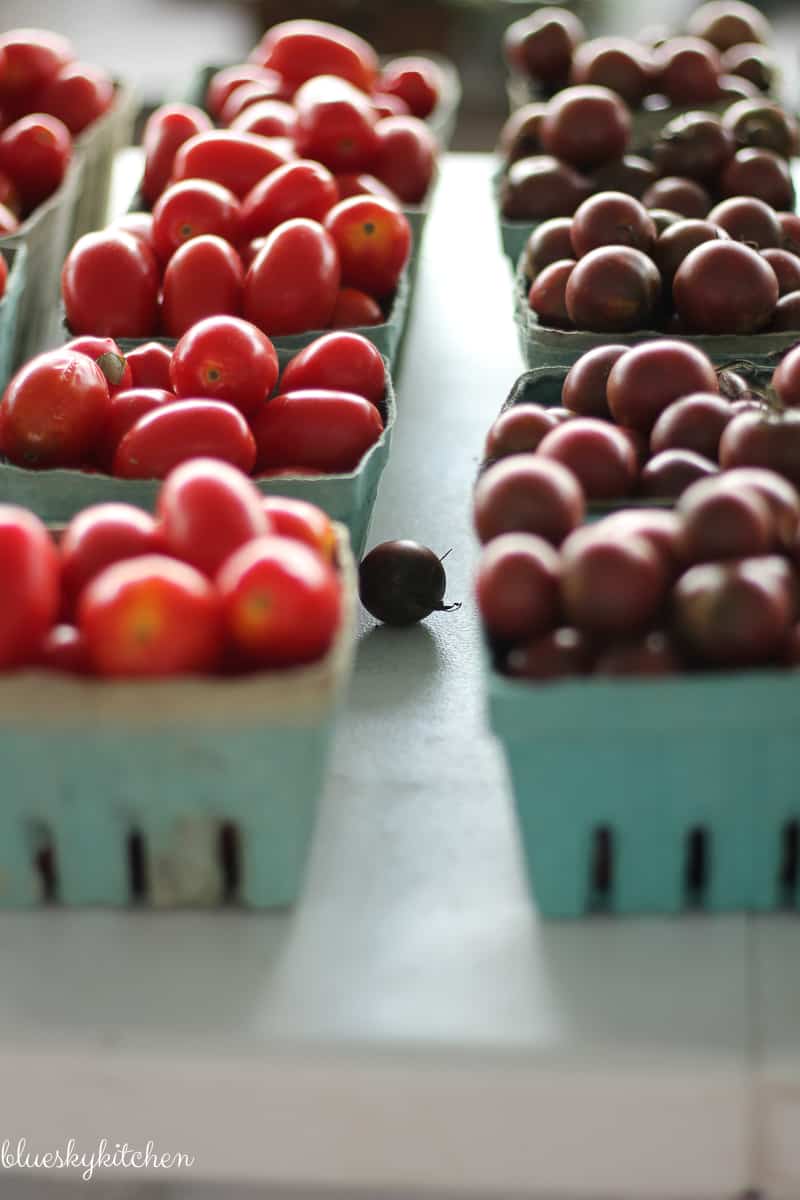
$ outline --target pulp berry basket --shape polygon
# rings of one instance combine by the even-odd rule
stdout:
[[[355,641],[355,572],[346,532],[338,527],[338,562],[345,596],[342,624],[332,649],[322,661],[310,666],[245,676],[132,681],[69,678],[32,671],[0,679],[0,754],[6,785],[0,821],[0,908],[27,907],[47,900],[70,906],[143,904],[155,908],[236,904],[256,909],[288,905],[298,898],[338,707],[351,672]]]
[[[498,228],[502,249],[514,269],[515,269],[526,246],[529,236],[540,222],[536,221],[510,220],[503,215],[501,207],[502,166],[493,173],[491,184],[494,203],[497,214]]]
[[[24,245],[15,249],[5,248],[0,250],[6,261],[8,269],[5,291],[0,303],[0,395],[4,389],[13,370],[18,321],[21,302],[25,285],[27,252]]]
[[[76,138],[75,147],[83,169],[81,184],[74,211],[70,244],[86,233],[104,227],[107,219],[114,161],[117,152],[131,143],[137,106],[134,92],[124,81],[116,81],[113,106]]]
[[[545,917],[580,917],[598,911],[615,914],[795,910],[800,904],[800,798],[797,791],[797,727],[800,720],[800,678],[796,673],[772,671],[712,674],[645,681],[586,679],[535,685],[507,679],[487,665],[488,704],[492,729],[501,742],[511,779],[521,841],[534,899]]]
[[[385,428],[379,440],[368,449],[355,469],[347,473],[317,476],[289,475],[253,479],[263,494],[290,496],[314,503],[347,528],[354,553],[360,558],[364,551],[381,476],[388,460],[396,413],[395,392],[387,366],[385,396],[380,408]],[[0,501],[19,504],[30,509],[46,522],[63,523],[89,505],[110,501],[126,502],[153,511],[161,484],[160,480],[133,480],[72,469],[29,470],[0,460]],[[291,356],[284,351],[278,354],[282,368]]]

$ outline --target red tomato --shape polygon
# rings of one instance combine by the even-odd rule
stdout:
[[[162,193],[153,209],[153,239],[156,253],[165,263],[178,248],[188,240],[204,234],[216,235],[232,243],[238,242],[241,234],[240,204],[236,196],[228,189],[212,181],[201,179],[192,179],[173,184]]]
[[[379,85],[381,91],[402,99],[411,113],[418,118],[424,118],[430,115],[438,103],[442,88],[441,72],[437,64],[426,58],[409,56],[396,59],[388,63],[381,74]]]
[[[300,541],[317,551],[327,562],[333,562],[336,555],[336,534],[333,524],[325,512],[316,505],[300,499],[271,496],[263,496],[262,506],[276,534]]]
[[[295,147],[300,157],[319,160],[333,171],[352,172],[368,169],[377,150],[377,141],[375,133],[376,113],[371,103],[363,93],[344,80],[328,75],[311,79],[300,88],[295,97],[295,106],[297,114],[294,136]]]
[[[372,195],[388,200],[393,203],[399,204],[398,199],[388,186],[375,176],[364,172],[357,174],[339,174],[335,176],[340,200],[353,196]]]
[[[375,108],[379,118],[397,115],[410,115],[410,110],[408,105],[398,96],[380,92],[375,92],[372,97],[372,103]]]
[[[19,223],[15,215],[7,208],[2,204],[0,204],[0,237],[12,233],[18,229]]]
[[[162,555],[152,554],[113,564],[96,576],[83,592],[79,606],[79,627],[84,635],[92,665],[99,674],[110,676],[154,676],[213,671],[221,655],[221,617],[219,596],[204,575],[187,564]]]
[[[355,470],[365,453],[380,437],[383,430],[383,421],[376,407],[362,397],[354,394],[320,389],[309,389],[279,395],[270,400],[253,419],[252,428],[258,451],[256,473],[268,468],[292,466],[317,469],[329,474],[347,473]]]
[[[213,125],[206,113],[196,106],[185,104],[170,104],[161,106],[153,112],[146,122],[143,135],[143,144],[145,155],[145,167],[141,190],[145,202],[152,205],[170,181],[176,155],[180,147],[194,136],[210,131]]]
[[[340,288],[329,325],[333,329],[348,329],[373,326],[384,323],[385,318],[381,308],[377,301],[366,293],[353,288]]]
[[[235,131],[246,132],[268,137],[283,137],[291,139],[293,136],[296,117],[294,108],[284,101],[276,99],[263,99],[247,106],[230,124],[230,128]]]
[[[76,627],[68,624],[58,624],[49,629],[40,643],[34,659],[35,665],[43,669],[70,674],[86,675],[92,672],[85,637]]]
[[[208,458],[196,458],[179,466],[169,473],[160,491],[156,510],[167,549],[174,556],[189,563],[213,578],[228,558],[245,543],[272,532],[272,525],[263,507],[261,494],[249,478],[229,464]]]
[[[227,127],[231,125],[234,120],[251,106],[259,102],[274,100],[279,103],[286,103],[276,99],[282,89],[267,82],[255,80],[241,83],[230,92],[222,108],[219,118],[220,124]]]
[[[114,101],[114,85],[109,75],[99,67],[78,62],[72,62],[62,66],[37,96],[37,110],[61,119],[73,135],[77,135],[107,111]]]
[[[367,292],[377,297],[383,297],[393,292],[409,256],[411,247],[411,231],[406,217],[396,206],[386,201],[370,197],[352,197],[337,204],[326,216],[324,225],[333,238],[339,252],[343,283]]]
[[[74,50],[69,40],[51,31],[27,28],[11,30],[0,35],[0,106],[15,114],[28,111],[34,95],[63,65],[74,58]]]
[[[292,334],[326,327],[334,306],[340,280],[340,264],[334,241],[320,224],[303,218],[298,218],[286,222],[271,232],[247,272],[244,293],[244,316],[270,335]]]
[[[41,354],[31,360],[16,373],[7,387],[0,406],[2,417],[2,450],[16,465],[32,468],[77,465],[87,460],[106,420],[110,401],[107,381],[99,367],[89,356],[61,349]]]
[[[299,216],[320,222],[338,199],[336,182],[332,174],[320,163],[304,160],[297,160],[278,168],[255,186],[242,202],[242,236],[248,239],[266,235],[283,222]]]
[[[376,129],[379,145],[374,164],[374,170],[378,177],[389,186],[396,196],[405,204],[419,204],[424,200],[433,180],[438,150],[435,140],[425,124],[416,117],[387,117],[377,123]]]
[[[280,386],[283,393],[307,389],[322,389],[353,393],[361,396],[377,405],[382,401],[385,391],[385,365],[381,354],[371,342],[357,333],[338,331],[322,336],[303,349],[291,359],[283,371]]]
[[[63,348],[67,350],[88,355],[99,366],[106,378],[110,394],[131,387],[133,382],[132,372],[122,351],[113,339],[88,336],[83,336],[70,340]]]
[[[130,233],[142,240],[151,251],[155,250],[153,235],[153,217],[151,212],[130,212],[118,218],[111,223],[111,227]]]
[[[252,264],[259,252],[266,242],[266,237],[259,237],[243,244],[240,248],[240,256],[246,271]]]
[[[72,332],[114,337],[145,337],[151,335],[157,326],[158,308],[159,270],[154,254],[134,235],[121,230],[110,228],[104,231],[86,234],[75,243],[67,257],[62,270],[61,282],[67,321]]]
[[[10,175],[21,197],[25,211],[30,211],[55,191],[62,182],[72,155],[72,140],[69,130],[58,118],[42,114],[32,114],[21,118],[6,127],[0,135],[0,168]]]
[[[57,617],[59,602],[59,559],[53,542],[43,523],[29,511],[13,505],[0,505],[0,593],[2,597],[0,608],[0,668],[5,669],[22,664],[33,658],[42,639]]]
[[[128,352],[127,361],[132,374],[132,386],[139,388],[155,388],[171,390],[170,367],[172,352],[170,348],[158,342],[153,341],[143,344]]]
[[[278,358],[271,340],[255,325],[235,317],[215,316],[196,323],[183,335],[173,351],[170,374],[173,389],[178,396],[212,398],[231,404],[246,415],[253,413],[266,401],[277,381],[279,372]]]
[[[173,404],[176,398],[170,390],[154,387],[135,386],[112,396],[105,424],[96,444],[95,451],[96,460],[106,472],[111,472],[116,451],[121,440],[143,416],[168,404]]]
[[[335,571],[320,555],[296,540],[270,536],[256,539],[238,550],[221,569],[217,581],[222,599],[224,625],[233,647],[254,663],[272,667],[299,665],[322,657],[332,644],[341,619],[340,584]]]
[[[59,546],[64,610],[68,615],[74,612],[82,590],[98,574],[113,563],[145,554],[157,553],[163,548],[154,516],[130,504],[110,502],[90,506],[71,519],[64,533]]]
[[[258,135],[227,130],[214,130],[191,138],[181,146],[176,155],[173,167],[173,181],[194,178],[210,179],[228,188],[241,200],[264,176],[287,161],[289,156],[281,139],[267,139]]]
[[[169,336],[178,338],[196,322],[209,316],[221,314],[237,315],[241,312],[244,277],[244,269],[238,254],[227,241],[213,235],[203,235],[191,240],[177,250],[168,263],[163,282],[162,316],[164,327]]]
[[[243,84],[256,81],[269,86],[273,96],[285,96],[285,88],[281,77],[276,73],[254,63],[243,63],[224,68],[214,74],[209,83],[205,99],[206,107],[215,119],[220,117],[225,103],[233,91]]]
[[[4,296],[7,287],[8,267],[7,262],[4,256],[0,253],[0,299]]]
[[[22,201],[18,191],[10,175],[4,171],[0,171],[0,206],[9,211],[17,219],[22,211]],[[2,127],[2,121],[0,118],[0,127]]]
[[[163,405],[141,418],[122,439],[114,457],[113,474],[120,477],[162,479],[175,467],[192,458],[209,457],[228,462],[249,474],[255,464],[256,450],[254,438],[242,414],[230,405],[216,401],[189,399]]]
[[[280,22],[269,29],[251,55],[251,59],[275,70],[296,88],[310,78],[320,75],[335,75],[347,80],[367,93],[372,90],[378,71],[377,57],[370,44],[348,30],[322,21],[302,19]]]

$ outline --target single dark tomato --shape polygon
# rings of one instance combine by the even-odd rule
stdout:
[[[330,474],[347,473],[355,470],[368,449],[378,441],[383,431],[383,421],[376,407],[362,397],[354,394],[320,389],[306,389],[276,396],[263,406],[251,423],[258,451],[256,473],[275,467],[310,467]]]
[[[64,263],[61,279],[67,321],[72,333],[114,337],[147,337],[157,329],[159,270],[154,254],[133,234],[112,228],[84,235],[73,246]]]
[[[71,519],[59,543],[61,570],[63,610],[68,617],[74,614],[79,597],[85,586],[101,571],[113,563],[144,554],[158,553],[162,548],[157,526],[152,515],[133,505],[115,502],[92,505]]]
[[[153,241],[156,253],[165,264],[180,246],[192,238],[206,234],[216,235],[236,245],[242,235],[241,220],[241,206],[236,196],[228,189],[209,180],[193,179],[173,184],[162,193],[153,209]]]
[[[244,280],[244,269],[238,254],[228,242],[213,235],[202,235],[183,244],[171,258],[164,273],[162,300],[162,318],[164,329],[169,336],[179,338],[195,323],[207,317],[222,314],[236,316],[241,312]]]
[[[373,89],[378,73],[378,62],[375,52],[368,42],[349,31],[328,22],[305,19],[295,19],[273,25],[265,34],[251,55],[251,60],[276,71],[296,89],[307,80],[320,75],[333,75],[349,81],[364,92],[369,92]]]
[[[107,72],[96,66],[79,62],[65,63],[36,96],[36,110],[60,119],[75,137],[111,108],[115,95],[113,82]]]
[[[159,342],[153,341],[138,346],[128,352],[126,358],[132,377],[132,386],[139,388],[155,388],[171,390],[170,367],[172,352],[170,348]]]
[[[357,333],[338,331],[321,336],[293,357],[283,370],[280,385],[282,393],[312,388],[348,392],[362,396],[376,405],[380,404],[385,392],[385,365],[381,354],[371,342]]]
[[[0,610],[0,667],[6,669],[26,663],[32,659],[42,639],[57,617],[59,601],[59,560],[54,544],[45,526],[33,513],[13,505],[0,505],[0,589],[4,598]]]
[[[438,103],[442,90],[442,77],[440,69],[435,62],[427,58],[415,56],[408,56],[391,60],[383,69],[378,85],[381,92],[401,99],[416,118],[424,118],[430,115]]]
[[[340,288],[329,323],[331,329],[349,329],[374,326],[384,322],[384,314],[377,301],[366,293],[355,288]]]
[[[211,131],[212,124],[207,114],[196,106],[176,103],[161,106],[154,111],[148,119],[143,132],[143,145],[145,156],[145,167],[141,190],[145,201],[152,206],[170,181],[176,155],[180,147],[191,138]]]
[[[86,354],[99,366],[106,378],[111,396],[117,391],[133,387],[132,371],[124,355],[114,339],[88,336],[81,336],[68,341],[63,348],[72,352]]]
[[[121,440],[143,416],[165,405],[174,403],[176,398],[171,391],[157,387],[144,387],[136,386],[116,393],[112,396],[103,428],[95,444],[95,460],[106,473],[111,471],[116,451]]]
[[[300,87],[294,99],[297,116],[294,134],[295,147],[301,157],[320,161],[333,171],[357,171],[369,169],[379,147],[375,130],[377,115],[369,99],[357,88],[343,79],[330,75],[309,79]]]
[[[336,533],[333,523],[326,513],[316,505],[302,499],[272,496],[263,496],[262,505],[274,532],[280,536],[294,539],[304,543],[319,553],[326,561],[333,562],[336,556]]]
[[[31,360],[16,373],[7,387],[0,406],[3,452],[16,465],[32,468],[76,465],[88,460],[106,419],[110,401],[107,380],[99,366],[87,355],[64,350],[55,350],[40,355]]]
[[[408,220],[396,205],[371,197],[354,197],[338,203],[326,216],[324,226],[331,236],[339,252],[343,284],[354,287],[380,298],[394,292],[410,254],[412,237]]]
[[[328,169],[320,163],[306,160],[297,160],[276,169],[254,186],[242,202],[241,217],[241,235],[244,240],[265,236],[285,221],[301,217],[320,222],[339,199],[335,178]]]
[[[404,204],[416,205],[423,202],[429,191],[435,174],[438,149],[436,141],[427,126],[416,117],[392,116],[379,121],[375,128],[378,146],[373,166],[376,174]]]
[[[35,113],[20,118],[5,128],[0,135],[0,169],[10,175],[22,200],[24,210],[31,210],[56,191],[64,178],[72,156],[72,137],[66,125],[56,117]]]
[[[244,291],[244,316],[270,336],[303,332],[326,327],[332,314],[340,282],[340,264],[335,241],[319,223],[303,218],[297,218],[283,223],[271,232],[247,272]]]
[[[223,185],[241,199],[266,175],[289,159],[282,139],[267,139],[255,134],[224,130],[214,130],[192,137],[181,145],[176,154],[172,170],[173,181],[195,178],[209,179]]]
[[[229,403],[248,416],[256,411],[268,398],[278,379],[279,369],[277,355],[270,339],[256,326],[239,318],[224,316],[212,316],[191,326],[181,338],[173,351],[169,378],[177,396],[212,398]]]
[[[192,458],[209,457],[228,462],[247,473],[252,471],[256,458],[256,446],[253,435],[241,413],[230,405],[211,400],[185,399],[158,407],[140,419],[121,440],[114,457],[113,475],[124,478],[163,479],[174,467]]]

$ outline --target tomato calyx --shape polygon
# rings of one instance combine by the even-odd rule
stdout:
[[[126,358],[111,351],[107,351],[102,354],[95,360],[98,366],[108,381],[113,386],[117,386],[123,379],[126,368]]]

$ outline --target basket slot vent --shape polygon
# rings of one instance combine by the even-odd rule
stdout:
[[[614,843],[613,832],[609,826],[600,826],[595,829],[592,836],[590,856],[590,873],[589,884],[592,908],[596,911],[602,911],[609,907],[614,881]]]
[[[132,830],[128,835],[126,847],[127,851],[128,874],[130,898],[133,903],[140,903],[146,898],[147,890],[147,873],[145,840],[143,834],[137,830]]]
[[[800,820],[791,820],[784,825],[781,835],[781,848],[779,882],[784,904],[791,906],[797,893],[798,883],[800,876]]]
[[[42,904],[55,904],[59,902],[59,883],[57,853],[51,830],[44,823],[36,822],[31,826],[32,856],[32,864],[39,880]]]
[[[693,907],[702,907],[709,881],[710,871],[710,836],[706,827],[698,826],[689,830],[686,838],[684,876],[685,891],[689,905]]]
[[[218,860],[221,879],[223,903],[234,904],[239,900],[241,880],[241,838],[238,826],[232,822],[225,822],[219,827],[217,850]]]

